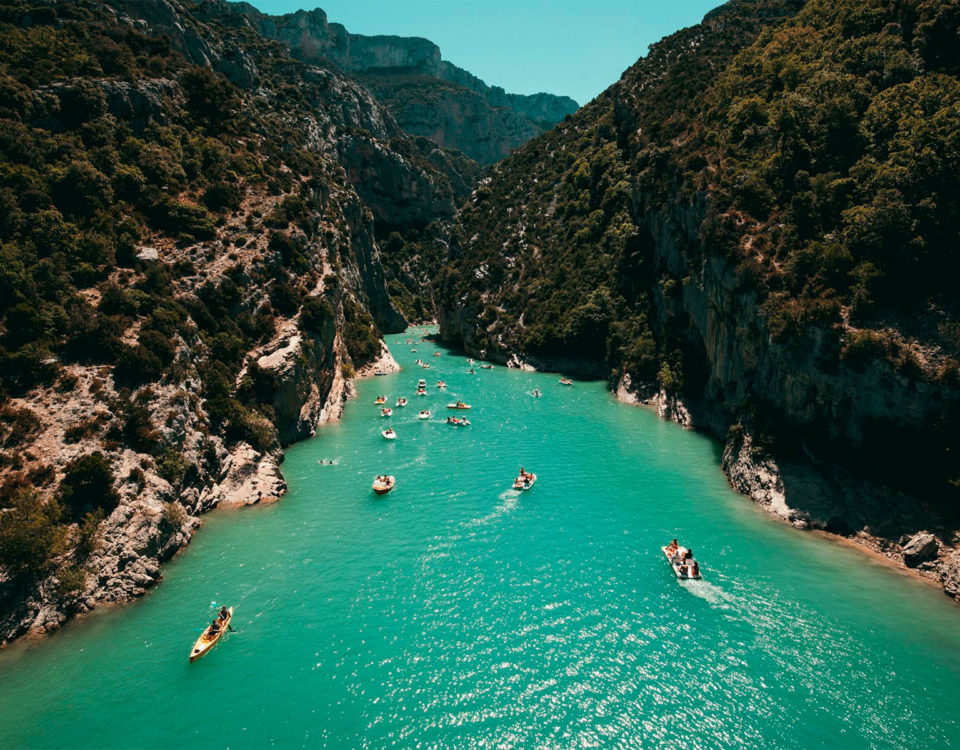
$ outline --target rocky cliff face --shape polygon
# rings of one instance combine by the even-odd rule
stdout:
[[[531,95],[508,94],[502,88],[489,86],[477,77],[441,58],[440,48],[428,40],[412,37],[351,35],[341,24],[329,23],[323,10],[302,11],[282,16],[266,16],[247,4],[241,4],[244,13],[263,36],[280,41],[298,58],[308,61],[331,63],[340,69],[354,74],[386,104],[402,128],[410,134],[423,136],[445,147],[458,150],[482,164],[491,164],[576,110],[578,104],[568,97],[542,93]]]
[[[341,73],[290,59],[229,4],[150,0],[13,4],[0,11],[0,38],[19,78],[3,75],[4,88],[18,94],[0,108],[1,128],[17,135],[1,145],[4,263],[0,336],[0,643],[25,633],[53,631],[74,614],[141,595],[161,577],[160,565],[188,541],[210,508],[276,501],[287,489],[280,468],[283,446],[312,434],[319,424],[338,416],[354,373],[384,357],[379,331],[399,330],[405,322],[388,294],[377,225],[421,226],[453,215],[454,188],[448,175],[464,181],[457,156],[409,139],[374,96]],[[65,51],[54,65],[29,45],[41,37],[59,39]],[[15,315],[61,320],[58,328],[16,325]],[[11,173],[29,181],[30,191],[12,191]],[[38,234],[48,224],[60,233],[55,244]],[[27,553],[36,557],[32,568],[13,567]],[[76,180],[69,191],[59,186],[65,174]],[[94,480],[79,473],[78,466],[93,466]],[[30,531],[33,517],[43,526],[41,536]]]
[[[803,135],[794,142],[786,103],[771,105],[783,118],[747,115],[751,107],[780,97],[764,85],[771,55],[787,66],[814,56],[809,73],[830,68],[816,54],[849,48],[856,2],[828,11],[823,3],[804,4],[783,2],[732,3],[708,15],[702,24],[665,39],[599,98],[498,165],[460,210],[440,298],[441,333],[476,355],[549,365],[561,358],[604,364],[622,396],[659,404],[666,415],[710,431],[727,442],[723,465],[732,485],[792,524],[845,534],[943,582],[948,593],[955,593],[957,532],[955,439],[951,426],[960,414],[960,390],[954,375],[957,344],[941,332],[953,329],[954,311],[932,288],[926,302],[938,323],[920,313],[905,317],[895,295],[864,316],[857,287],[847,296],[838,293],[861,268],[879,272],[880,258],[856,267],[857,253],[866,253],[850,223],[865,218],[854,197],[865,172],[846,155],[848,149],[883,155],[889,148],[874,129],[850,136],[843,154],[836,153],[839,134],[813,144],[818,126],[838,126],[828,115],[796,112]],[[853,190],[846,213],[816,215],[820,226],[839,225],[817,236],[815,226],[796,222],[802,198],[794,198],[792,181],[781,177],[791,157],[780,150],[789,141],[800,181],[822,169],[822,179]],[[905,31],[895,19],[875,33],[861,28],[860,46],[917,44],[916,30],[948,21],[919,9],[915,26]],[[862,71],[846,83],[865,102],[896,82]],[[754,149],[771,142],[771,171],[751,172]],[[847,258],[826,284],[824,267],[842,237]],[[917,53],[932,61],[929,81],[943,82],[935,54]],[[785,101],[800,102],[790,86],[802,87],[783,79]],[[914,232],[925,234],[923,218],[912,224]]]

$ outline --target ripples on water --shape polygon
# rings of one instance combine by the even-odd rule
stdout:
[[[167,567],[168,580],[139,605],[79,624],[31,652],[22,649],[0,657],[0,747],[514,747],[518,748],[943,747],[960,739],[955,711],[960,689],[956,611],[930,592],[874,567],[855,554],[773,523],[724,485],[713,444],[639,410],[615,404],[599,382],[554,389],[556,377],[498,369],[467,376],[462,358],[437,357],[428,379],[447,379],[450,388],[421,400],[436,416],[424,424],[415,419],[421,401],[393,412],[398,441],[382,441],[374,394],[410,395],[420,372],[396,337],[392,348],[408,370],[361,384],[342,421],[292,449],[284,466],[292,492],[280,505],[211,517],[189,550]],[[236,631],[195,666],[183,659],[194,625],[206,618],[211,600],[237,603]],[[706,579],[678,582],[658,548],[675,535],[695,546]],[[443,424],[443,404],[460,397],[475,404],[468,429]],[[540,476],[528,493],[509,489],[521,463]],[[380,498],[369,491],[373,475],[395,473],[397,489]],[[225,700],[196,700],[223,686]],[[539,400],[528,397],[535,384],[545,391]]]

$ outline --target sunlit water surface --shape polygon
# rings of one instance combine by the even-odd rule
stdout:
[[[189,548],[165,567],[166,581],[139,603],[86,617],[40,643],[15,645],[0,654],[0,747],[147,748],[372,747],[777,747],[943,747],[960,743],[960,611],[941,594],[835,544],[774,522],[724,484],[715,444],[639,408],[618,405],[599,381],[560,386],[556,376],[496,368],[467,375],[467,361],[422,343],[414,354],[402,335],[388,340],[404,371],[360,382],[342,420],[288,451],[284,469],[291,491],[278,505],[211,514]],[[211,602],[235,604],[235,629],[208,656],[191,666],[186,657],[199,627],[212,616]],[[705,580],[680,584],[658,550],[673,535],[696,549]],[[448,427],[446,403],[459,397],[472,404],[470,428]],[[382,420],[373,402],[378,393],[409,396],[411,405]],[[540,476],[533,490],[518,494],[509,487],[521,464]],[[397,489],[382,498],[371,494],[371,481],[381,471],[397,475]],[[429,397],[413,397],[419,377],[428,379]],[[389,421],[400,437],[387,443],[379,432]],[[415,419],[424,406],[435,411],[429,423]],[[413,365],[418,356],[432,364],[427,371]],[[446,393],[433,387],[440,377],[450,384]]]

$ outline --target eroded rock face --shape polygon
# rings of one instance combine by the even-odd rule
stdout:
[[[252,25],[263,35],[281,42],[296,56],[309,62],[333,63],[337,68],[354,74],[386,104],[404,131],[429,138],[442,146],[460,151],[484,165],[495,162],[526,141],[547,129],[577,109],[577,103],[568,97],[542,93],[531,95],[508,94],[502,88],[488,85],[475,76],[441,59],[440,48],[424,38],[389,36],[366,36],[348,33],[342,25],[329,22],[325,13],[319,9],[280,16],[266,16],[247,4],[242,9]]]
[[[64,363],[59,383],[39,386],[4,403],[33,413],[38,425],[17,450],[24,474],[40,468],[51,477],[37,492],[52,498],[68,464],[78,456],[100,451],[110,465],[119,502],[99,525],[92,549],[70,549],[51,567],[76,580],[61,581],[45,569],[28,581],[14,581],[0,570],[0,644],[28,632],[48,632],[102,603],[122,602],[142,595],[162,577],[161,564],[185,545],[200,524],[200,515],[215,508],[276,501],[287,489],[281,472],[282,446],[311,435],[320,423],[337,418],[353,389],[342,373],[365,363],[352,361],[343,333],[346,313],[373,319],[381,331],[399,330],[405,322],[388,295],[374,223],[405,217],[421,222],[453,214],[453,192],[441,169],[434,168],[371,93],[344,75],[289,59],[282,63],[308,103],[273,109],[275,77],[261,76],[256,63],[266,48],[274,61],[280,50],[263,39],[246,49],[252,30],[233,5],[216,1],[198,4],[176,0],[111,0],[88,6],[120,24],[170,38],[173,48],[193,63],[212,66],[239,86],[237,97],[264,107],[303,136],[294,146],[314,158],[315,174],[294,176],[288,189],[238,178],[243,188],[239,209],[221,213],[209,239],[178,238],[146,223],[131,254],[137,264],[111,277],[120,286],[136,284],[147,268],[178,266],[192,270],[170,275],[170,294],[185,310],[183,325],[169,338],[176,364],[149,384],[122,393],[109,364]],[[231,373],[246,432],[229,434],[222,420],[213,419],[200,367],[215,357],[192,316],[207,284],[218,288],[228,277],[238,292],[228,315],[251,314],[268,303],[277,280],[283,276],[300,301],[323,298],[309,317],[296,308],[273,310],[253,350],[241,353]],[[29,114],[42,127],[58,132],[73,129],[68,103],[81,94],[101,116],[115,118],[148,141],[151,125],[189,125],[179,75],[166,79],[72,79],[36,89]],[[267,222],[282,201],[296,196],[308,209],[295,223]],[[231,146],[242,152],[245,144],[277,138],[272,118]],[[280,234],[298,247],[295,270],[270,241]],[[142,413],[137,420],[138,443],[130,439],[123,409],[135,403]],[[258,400],[240,393],[253,366],[259,367]],[[122,335],[124,345],[138,345],[143,323],[136,317]],[[94,285],[81,291],[92,308],[100,301],[101,290]],[[170,196],[195,204],[197,195],[175,195]],[[268,144],[282,154],[292,143]],[[5,481],[13,470],[4,463],[0,476]]]
[[[907,543],[903,545],[902,552],[904,563],[909,567],[916,567],[922,563],[927,562],[936,558],[939,550],[939,545],[935,536],[929,533],[921,532],[911,537]]]

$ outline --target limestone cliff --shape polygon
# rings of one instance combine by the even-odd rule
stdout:
[[[338,416],[353,374],[383,356],[380,334],[405,325],[387,290],[377,225],[417,226],[453,216],[457,157],[409,139],[375,96],[341,73],[290,58],[229,4],[160,0],[77,2],[12,2],[0,9],[0,39],[11,70],[0,75],[5,92],[0,112],[0,178],[2,266],[0,328],[0,643],[25,633],[53,631],[74,614],[141,595],[162,577],[160,565],[191,539],[203,513],[215,507],[275,501],[287,490],[280,468],[283,446],[312,434],[319,424]]]
[[[266,16],[247,4],[239,4],[250,21],[263,35],[281,42],[296,56],[304,60],[326,62],[355,75],[385,103],[403,129],[410,134],[424,136],[442,146],[460,151],[482,164],[490,164],[504,157],[513,149],[552,126],[577,109],[578,104],[568,97],[542,93],[531,95],[508,94],[502,88],[488,85],[474,75],[442,59],[440,49],[429,40],[413,37],[351,35],[341,24],[330,23],[323,10],[302,11],[282,16]]]
[[[448,267],[439,285],[441,333],[475,353],[505,361],[603,363],[614,388],[652,402],[726,441],[723,465],[732,485],[787,521],[846,534],[942,582],[949,593],[956,593],[958,452],[956,421],[960,413],[956,309],[943,280],[955,272],[952,208],[954,191],[940,171],[911,157],[921,128],[901,109],[918,91],[930,89],[925,119],[939,122],[941,103],[953,100],[958,69],[943,62],[941,45],[956,28],[956,18],[939,6],[908,2],[909,14],[897,16],[880,3],[870,3],[871,25],[859,26],[863,3],[731,2],[658,44],[603,95],[493,168],[458,213]],[[910,55],[916,65],[896,76],[855,64],[849,56],[884,47]],[[922,146],[952,164],[953,119]],[[831,90],[817,87],[834,75],[846,78]],[[878,221],[883,200],[891,207],[884,224]]]

